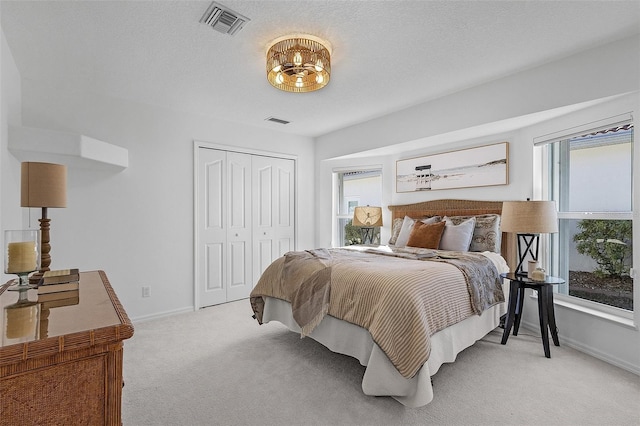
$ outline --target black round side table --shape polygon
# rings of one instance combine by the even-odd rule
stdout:
[[[546,275],[544,281],[535,281],[529,278],[525,275],[521,275],[511,272],[501,274],[501,277],[510,281],[510,288],[507,317],[501,343],[506,344],[513,326],[513,335],[517,337],[524,301],[524,289],[529,288],[536,290],[538,294],[538,309],[542,342],[544,349],[545,357],[550,358],[550,351],[548,333],[549,329],[555,346],[559,346],[558,333],[555,318],[553,298],[553,286],[566,283],[563,279],[556,277]]]

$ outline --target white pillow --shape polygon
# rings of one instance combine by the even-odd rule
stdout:
[[[403,221],[402,226],[395,243],[395,246],[400,248],[405,247],[409,239],[415,220],[407,216],[405,216]]]
[[[416,221],[416,219],[413,219],[405,215],[399,234],[395,242],[395,247],[401,248],[405,247],[409,239],[411,232]],[[434,216],[426,218],[419,220],[423,223],[428,224],[438,223],[441,219],[440,216]]]
[[[441,237],[439,249],[441,250],[460,251],[464,252],[468,251],[471,243],[476,221],[475,216],[455,226],[452,221],[447,217],[444,218],[446,225],[442,237]]]
[[[441,221],[441,217],[439,216],[432,216],[420,220],[422,223],[427,224],[433,224],[437,223]]]

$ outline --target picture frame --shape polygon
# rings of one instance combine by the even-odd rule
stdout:
[[[504,185],[508,185],[508,158],[509,150],[507,141],[492,144],[399,160],[396,161],[396,192],[410,192]]]

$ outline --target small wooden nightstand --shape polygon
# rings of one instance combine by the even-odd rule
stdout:
[[[513,326],[513,335],[517,336],[520,323],[522,310],[524,302],[524,289],[529,288],[536,290],[538,293],[538,309],[540,324],[541,335],[545,356],[550,359],[550,351],[548,333],[549,329],[555,346],[559,346],[558,332],[555,319],[553,296],[553,286],[566,283],[563,279],[546,275],[544,281],[535,281],[530,279],[525,275],[517,275],[514,273],[502,273],[501,277],[510,281],[510,290],[507,317],[501,343],[506,344]]]

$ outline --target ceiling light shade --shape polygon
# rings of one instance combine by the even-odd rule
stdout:
[[[330,45],[325,41],[310,35],[283,36],[273,41],[267,51],[266,63],[267,78],[271,85],[283,91],[300,93],[318,90],[327,85],[330,79],[331,68],[330,61]]]

